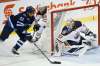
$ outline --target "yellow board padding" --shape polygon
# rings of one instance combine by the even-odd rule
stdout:
[[[95,22],[99,21],[98,20],[98,16],[96,15],[92,16],[89,16],[81,18],[74,18],[74,20],[77,20],[82,22],[83,23],[89,23],[94,21]],[[61,23],[62,27],[68,24],[66,23],[68,22],[62,21],[62,25]]]
[[[90,16],[83,18],[78,19],[83,23],[85,23],[89,22],[89,23],[94,21],[95,22],[98,20],[98,16],[94,15],[95,16]]]

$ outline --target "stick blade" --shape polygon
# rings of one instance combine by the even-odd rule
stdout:
[[[61,64],[61,62],[59,61],[55,61],[50,63],[54,64]]]

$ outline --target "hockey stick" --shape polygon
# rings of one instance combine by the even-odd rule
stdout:
[[[61,64],[61,62],[59,61],[51,61],[45,54],[35,43],[33,43],[42,54],[51,64]]]

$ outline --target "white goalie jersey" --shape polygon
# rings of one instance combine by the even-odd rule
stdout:
[[[67,40],[71,40],[74,41],[79,42],[80,38],[80,33],[84,31],[85,31],[86,27],[84,26],[82,26],[78,28],[74,31],[73,31],[70,33],[66,35],[61,38],[58,39],[61,40],[63,42]]]
[[[94,35],[96,34],[92,34],[94,33],[90,31],[85,25],[82,25],[82,26],[78,28],[70,33],[66,35],[61,38],[57,38],[61,41],[64,42],[67,40],[71,40],[77,42],[79,42],[81,37],[82,37],[87,40],[96,40],[96,37]],[[91,34],[86,35],[88,34],[86,33],[90,33],[91,32]]]
[[[76,52],[77,49],[82,48],[81,53],[79,53],[81,55],[84,54],[88,49],[93,48],[93,47],[97,47],[97,44],[96,43],[97,41],[96,41],[96,35],[92,32],[84,25],[81,26],[75,30],[68,34],[61,37],[61,38],[57,38],[57,40],[60,40],[58,41],[58,47],[59,47],[60,53],[64,53],[64,51],[66,51],[67,50],[68,53],[70,49],[70,53],[72,53],[73,54],[74,52]],[[70,40],[70,41],[72,41],[73,44],[71,44],[67,42]],[[61,44],[62,43],[62,46],[60,45],[59,44]],[[60,41],[60,43],[59,42]],[[67,45],[65,46],[65,45]],[[67,46],[67,47],[66,47]],[[84,49],[84,50],[83,49]]]

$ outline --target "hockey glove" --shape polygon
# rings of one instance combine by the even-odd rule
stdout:
[[[38,31],[40,27],[40,25],[39,24],[35,24],[33,28],[34,31]]]

